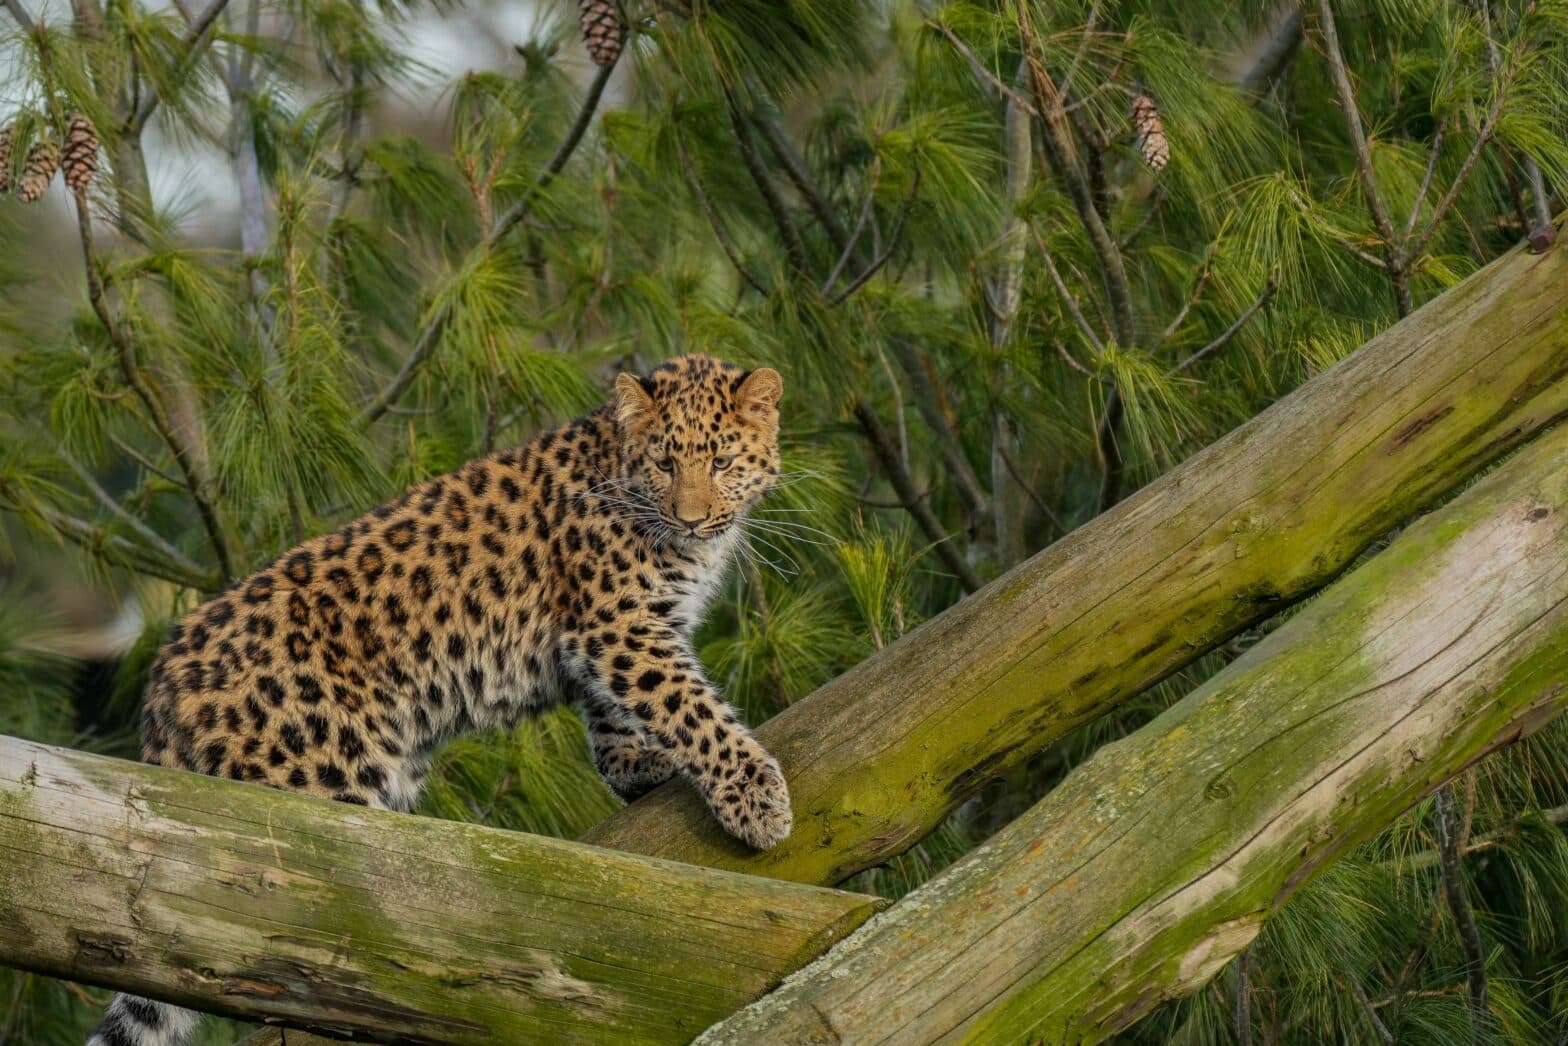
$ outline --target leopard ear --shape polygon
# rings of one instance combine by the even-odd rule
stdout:
[[[640,377],[627,373],[620,373],[616,381],[616,418],[623,432],[630,437],[646,430],[655,419],[656,409],[651,394]]]
[[[763,367],[749,372],[736,390],[736,406],[744,418],[765,428],[777,426],[777,406],[783,394],[783,380],[775,369]]]

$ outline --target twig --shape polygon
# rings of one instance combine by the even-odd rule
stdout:
[[[522,198],[511,207],[496,221],[478,250],[487,250],[527,217],[539,195],[565,166],[590,125],[614,67],[612,64],[600,67],[585,96],[572,125],[552,156]],[[429,318],[392,381],[362,410],[356,421],[360,427],[369,426],[385,414],[412,382],[418,371],[433,353],[451,319],[451,304],[443,304]]]
[[[1003,447],[997,447],[999,454],[1012,478],[1030,499],[1036,507],[1057,529],[1060,534],[1068,533],[1068,529],[1060,518],[1025,480],[1015,462]]]
[[[733,133],[743,162],[776,227],[793,271],[803,278],[810,273],[803,244],[784,204],[768,175],[756,148],[747,119],[733,95],[726,90],[727,109]]]
[[[1340,44],[1330,0],[1318,0],[1318,13],[1332,80],[1336,88],[1356,162],[1357,172],[1368,208],[1375,226],[1390,250],[1397,249],[1394,230],[1376,183],[1370,150]]]
[[[1300,6],[1293,4],[1282,21],[1275,29],[1268,44],[1253,65],[1240,79],[1237,86],[1241,92],[1254,96],[1255,103],[1263,99],[1294,58],[1302,41],[1303,14]]]
[[[1434,209],[1426,228],[1406,249],[1405,255],[1409,260],[1420,257],[1449,209],[1453,206],[1483,148],[1491,139],[1501,108],[1504,93],[1499,87],[1495,88],[1494,98],[1472,145],[1447,192]]]
[[[955,575],[966,593],[973,593],[982,586],[982,581],[916,490],[912,478],[904,466],[889,434],[876,414],[864,401],[856,400],[853,411],[904,507],[932,543],[932,547],[949,571]]]
[[[1162,343],[1166,341],[1178,330],[1200,298],[1203,291],[1212,275],[1212,265],[1213,249],[1212,244],[1199,275],[1191,292],[1178,312],[1162,331],[1159,340]]]
[[[1362,249],[1346,237],[1335,230],[1328,229],[1329,234],[1350,254],[1372,267],[1386,271],[1390,269],[1389,262]],[[1300,212],[1309,219],[1312,217],[1310,206],[1292,184],[1280,178],[1293,203]]]
[[[1403,239],[1408,242],[1414,231],[1422,205],[1430,188],[1440,156],[1447,123],[1446,119],[1439,122],[1435,131],[1427,166],[1403,230]]]
[[[194,575],[205,573],[202,568],[133,514],[125,510],[64,447],[56,443],[56,451],[101,505],[176,565]]]
[[[852,295],[883,267],[898,247],[905,224],[918,194],[922,174],[916,162],[912,176],[910,190],[901,206],[886,246],[882,253],[869,264],[839,293],[830,299],[830,305],[838,305]]]
[[[752,288],[765,297],[768,292],[757,277],[747,268],[736,247],[722,224],[720,217],[702,185],[682,140],[677,133],[675,140],[678,157],[684,178],[695,198],[722,250],[737,272]]]
[[[1277,291],[1277,282],[1271,278],[1265,288],[1249,307],[1223,332],[1209,343],[1184,358],[1169,371],[1169,376],[1178,374],[1213,352],[1223,347],[1239,333],[1256,313],[1260,310]]]
[[[1242,950],[1236,961],[1236,988],[1233,1009],[1233,1027],[1237,1046],[1250,1046],[1251,1030],[1249,968],[1251,949]]]
[[[490,233],[489,242],[497,242],[526,217],[540,194],[564,168],[580,143],[592,121],[616,64],[612,62],[599,68],[587,91],[571,126],[525,195],[502,215]]]
[[[1461,856],[1468,856],[1496,849],[1519,832],[1519,822],[1502,829],[1469,839],[1461,849]],[[1439,851],[1426,849],[1396,860],[1400,870],[1418,870],[1432,867],[1440,863]],[[1548,823],[1559,826],[1568,824],[1568,803],[1538,812],[1540,817]]]
[[[181,564],[161,557],[155,550],[53,508],[45,506],[39,511],[42,518],[63,538],[115,564],[129,567],[141,573],[206,592],[213,591],[221,586],[224,577],[210,571],[190,571]]]
[[[1351,973],[1347,972],[1346,981],[1372,1027],[1380,1041],[1391,1046],[1395,1041],[1393,1035],[1379,1016],[1357,977]]]
[[[1087,320],[1054,263],[1051,255],[1038,231],[1031,226],[1031,230],[1041,251],[1042,259],[1063,303],[1080,329],[1097,353],[1104,351],[1104,345]]]
[[[946,25],[933,19],[928,19],[926,24],[942,33],[954,47],[967,61],[976,76],[991,86],[1003,96],[1018,105],[1031,115],[1037,117],[1041,115],[1039,110],[1024,97],[1006,84],[982,63],[967,44]]]
[[[181,45],[184,53],[179,60],[175,80],[182,80],[192,67],[199,61],[213,39],[209,32],[220,15],[228,5],[229,0],[210,0],[206,7],[189,23]],[[156,90],[149,89],[126,122],[124,133],[133,137],[139,135],[161,100]]]
[[[1455,823],[1451,785],[1444,784],[1434,795],[1442,884],[1445,896],[1456,925],[1465,958],[1466,980],[1474,1025],[1479,1028],[1486,1018],[1488,989],[1484,953],[1479,933],[1466,891],[1460,857],[1464,844],[1461,827]]]
[[[189,489],[188,481],[180,478],[159,467],[140,452],[117,436],[109,437],[118,448],[150,472],[169,483],[182,489]]]
[[[854,227],[849,234],[847,241],[842,246],[840,256],[823,283],[821,293],[825,295],[829,292],[851,257],[860,240],[874,207],[876,190],[880,182],[881,160],[878,156],[873,162],[871,175],[865,198]]]
[[[36,25],[26,10],[22,5],[20,0],[3,0],[7,9],[23,31],[29,34],[36,34],[37,30]]]
[[[90,303],[114,346],[122,376],[147,411],[155,430],[168,448],[187,481],[186,485],[209,537],[222,577],[233,577],[232,561],[205,475],[181,440],[149,381],[140,369],[133,344],[110,310],[95,262],[91,213],[84,186],[74,193]]]
[[[752,120],[794,186],[804,199],[835,244],[846,250],[849,238],[833,209],[817,190],[801,159],[797,154],[774,117],[753,115]]]

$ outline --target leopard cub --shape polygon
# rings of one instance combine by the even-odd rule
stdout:
[[[143,756],[149,762],[372,806],[405,811],[416,801],[433,748],[459,732],[508,727],[523,715],[569,701],[585,717],[595,764],[613,791],[628,801],[678,773],[696,787],[723,828],[757,849],[771,847],[791,831],[790,797],[780,769],[706,678],[689,639],[741,539],[737,521],[777,481],[780,374],[695,355],[665,362],[646,377],[619,376],[613,402],[518,447],[470,463],[285,554],[175,624],[152,672],[143,715]],[[115,1000],[94,1042],[179,1042],[195,1017],[174,1007],[122,995]]]

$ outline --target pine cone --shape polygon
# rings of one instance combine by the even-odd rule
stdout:
[[[626,27],[617,4],[615,0],[579,0],[581,30],[586,49],[594,62],[600,66],[607,66],[617,62],[624,45]]]
[[[12,145],[13,127],[9,125],[0,130],[0,194],[10,191],[10,175],[12,155]]]
[[[91,121],[81,113],[71,117],[66,135],[61,164],[66,184],[74,191],[87,189],[98,168],[100,141]]]
[[[1153,99],[1141,93],[1132,100],[1131,115],[1135,136],[1134,143],[1147,166],[1156,173],[1162,171],[1169,162],[1169,144],[1157,106]]]
[[[34,144],[28,154],[18,186],[18,197],[24,203],[34,203],[43,196],[59,166],[61,156],[58,149],[52,142],[40,141]]]

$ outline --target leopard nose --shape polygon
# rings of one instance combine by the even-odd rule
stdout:
[[[677,511],[676,516],[677,521],[684,526],[690,531],[694,532],[704,523],[711,517],[707,514],[695,518],[689,517]]]

